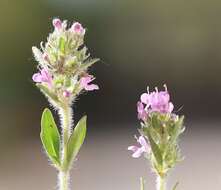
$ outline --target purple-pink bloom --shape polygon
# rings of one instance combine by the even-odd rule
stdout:
[[[76,23],[72,23],[74,24],[72,25],[70,30],[75,33],[79,35],[84,35],[85,34],[85,30],[79,22],[74,22]]]
[[[143,93],[140,98],[141,102],[147,105],[148,107],[149,105],[149,93]]]
[[[149,144],[148,144],[143,136],[140,136],[137,140],[137,142],[141,145],[139,146],[129,146],[128,149],[129,150],[133,152],[132,157],[137,158],[138,158],[144,153],[150,153],[150,148]]]
[[[45,69],[40,70],[40,72],[33,74],[32,79],[34,82],[41,83],[47,83],[50,88],[52,85],[52,77],[49,73],[47,69],[43,68]]]
[[[63,96],[67,98],[71,96],[71,92],[67,90],[64,90],[63,92]]]
[[[55,29],[58,30],[62,29],[62,22],[59,18],[55,18],[55,20],[54,18],[52,22]]]
[[[142,102],[138,101],[137,104],[138,119],[140,119],[144,121],[147,119],[148,114],[144,108],[144,106]]]
[[[91,91],[100,89],[99,88],[98,85],[94,84],[88,84],[91,83],[95,78],[94,79],[92,75],[91,75],[85,75],[87,76],[83,76],[80,80],[80,86],[87,91]]]
[[[171,101],[170,103],[170,97],[168,92],[166,88],[166,86],[164,91],[162,91],[158,92],[157,88],[156,91],[149,93],[143,93],[140,98],[141,102],[145,104],[146,104],[146,108],[144,108],[150,112],[170,113],[173,111],[174,107],[172,103]]]

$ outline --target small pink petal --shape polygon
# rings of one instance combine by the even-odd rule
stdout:
[[[56,18],[55,19],[54,18],[52,22],[55,29],[60,30],[62,27],[62,21],[60,19]]]
[[[93,76],[87,75],[89,76],[85,76],[80,79],[81,86],[84,87],[93,80],[92,77]]]
[[[32,76],[32,80],[35,82],[42,82],[42,77],[40,73],[36,73]]]
[[[145,104],[149,104],[149,94],[145,93],[143,93],[140,98],[141,102]]]
[[[144,152],[145,152],[149,153],[150,151],[150,147],[145,138],[146,137],[140,136],[137,141],[138,141],[139,145],[140,144],[143,151]]]
[[[134,152],[138,150],[139,148],[136,146],[130,146],[129,145],[128,150],[130,150]]]
[[[71,31],[76,33],[80,35],[84,35],[85,34],[85,30],[79,22],[77,22],[73,23],[73,25],[71,27]]]
[[[147,143],[144,137],[142,136],[141,135],[138,139],[139,144],[143,146],[147,146]]]
[[[91,85],[87,85],[85,86],[85,90],[89,91],[98,90],[99,89],[98,85],[92,84]]]
[[[41,72],[42,78],[45,78],[43,79],[48,80],[49,76],[49,74],[47,70],[45,69],[43,69],[39,72]]]
[[[44,82],[48,83],[49,86],[53,85],[52,84],[52,78],[47,69],[43,69],[41,70],[42,82]]]
[[[43,83],[41,82],[47,83],[50,88],[52,85],[52,78],[48,71],[46,70],[48,69],[43,69],[41,70],[39,71],[41,72],[35,73],[32,77],[32,78],[34,82]]]
[[[146,120],[148,114],[144,108],[143,104],[139,101],[138,100],[137,105],[138,119]]]
[[[141,112],[145,109],[144,108],[143,104],[139,101],[137,103],[137,112]]]
[[[174,108],[174,106],[171,101],[169,104],[168,112],[169,110],[170,114],[173,110]]]
[[[86,76],[81,78],[80,81],[80,86],[86,90],[88,91],[97,90],[99,89],[98,85],[94,84],[88,84],[94,80],[93,76],[89,75]]]
[[[142,155],[143,151],[142,148],[138,148],[137,151],[136,151],[131,155],[133,156],[131,157],[138,158]]]
[[[70,92],[67,90],[66,89],[63,93],[63,96],[68,98],[69,97],[71,96],[71,92]]]

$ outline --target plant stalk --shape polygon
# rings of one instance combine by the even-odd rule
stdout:
[[[59,171],[59,179],[58,177],[59,181],[59,190],[68,190],[69,188],[69,172],[67,172]]]
[[[157,182],[156,187],[157,185],[157,190],[166,190],[166,178],[167,177],[158,175],[157,178]]]
[[[71,106],[67,105],[65,106],[63,106],[60,110],[60,115],[62,127],[61,144],[61,168],[59,169],[58,180],[59,190],[69,190],[69,168],[67,168],[67,145],[69,137],[70,137],[72,128],[71,129],[72,123],[72,111]]]
[[[140,179],[140,190],[144,190],[144,180],[142,176]]]

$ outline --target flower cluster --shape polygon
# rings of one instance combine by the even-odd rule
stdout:
[[[144,121],[147,120],[149,114],[153,112],[166,113],[170,113],[173,111],[174,107],[172,102],[170,102],[170,96],[167,90],[166,84],[165,86],[164,84],[165,90],[163,91],[158,91],[157,87],[155,91],[150,93],[149,90],[150,89],[147,89],[148,93],[143,93],[140,98],[140,101],[137,102],[137,105],[138,119],[140,119]]]
[[[141,120],[141,126],[138,130],[141,136],[137,140],[140,146],[129,146],[128,149],[133,152],[132,157],[137,158],[143,155],[150,161],[153,170],[157,176],[157,190],[164,190],[166,178],[171,168],[173,168],[178,161],[182,160],[179,148],[178,143],[179,136],[183,133],[184,129],[183,122],[184,118],[182,115],[181,117],[173,113],[174,105],[170,100],[170,96],[166,86],[164,84],[165,90],[159,92],[157,88],[155,88],[155,91],[151,92],[147,88],[147,93],[143,93],[140,97],[140,99],[137,103],[138,120]]]
[[[91,59],[86,47],[84,45],[84,41],[85,29],[80,23],[74,22],[69,28],[67,21],[62,21],[56,17],[53,21],[54,31],[48,35],[48,39],[46,43],[41,42],[41,50],[36,47],[31,47],[36,60],[39,63],[38,68],[39,71],[33,75],[32,79],[41,90],[49,99],[50,102],[54,105],[65,102],[70,104],[79,93],[83,90],[88,91],[97,90],[100,88],[95,84],[90,83],[95,79],[94,76],[88,74],[88,68],[93,64],[99,60],[97,59]]]

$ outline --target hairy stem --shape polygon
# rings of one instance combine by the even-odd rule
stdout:
[[[58,180],[59,190],[69,190],[69,168],[67,168],[67,146],[68,140],[70,136],[72,128],[71,129],[72,123],[72,111],[71,107],[67,105],[68,106],[64,106],[58,111],[60,111],[60,115],[62,126],[62,132],[61,139],[62,137],[61,150],[61,167],[59,171],[59,175]]]
[[[157,183],[156,181],[157,190],[166,190],[166,177],[164,176],[157,176]]]
[[[67,172],[59,171],[59,179],[58,177],[59,183],[59,190],[68,190],[69,188],[69,172]]]

